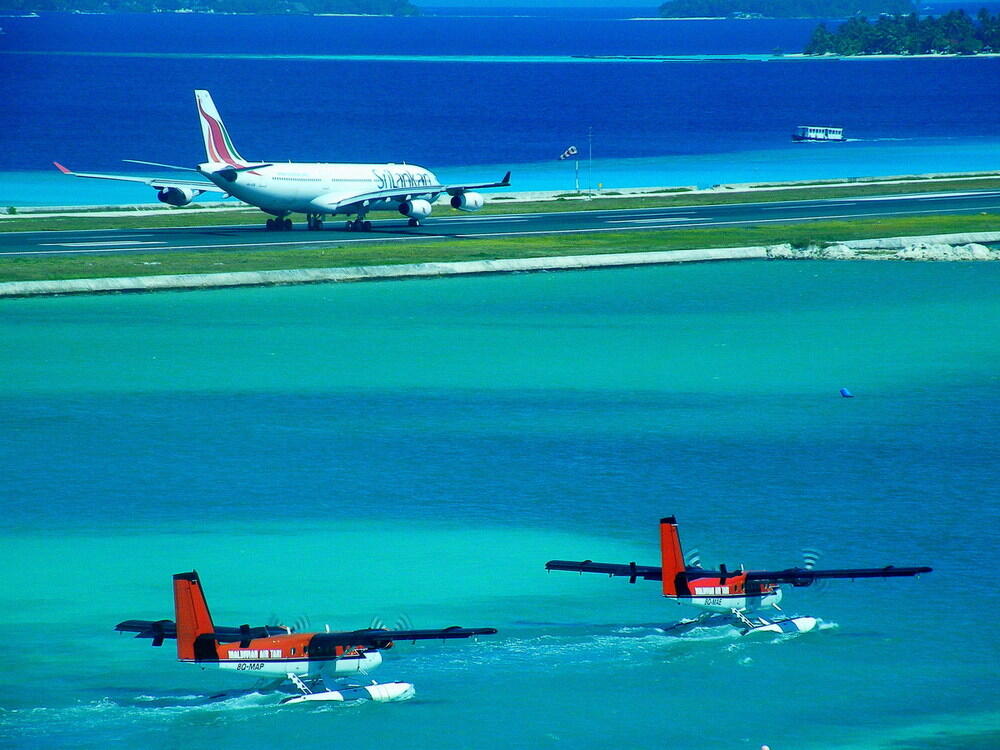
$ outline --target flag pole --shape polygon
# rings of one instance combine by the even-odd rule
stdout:
[[[589,154],[588,159],[588,199],[592,198],[592,142],[593,128],[588,126],[588,150]]]

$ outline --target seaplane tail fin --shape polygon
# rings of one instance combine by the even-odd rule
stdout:
[[[206,151],[207,161],[214,163],[225,164],[238,168],[249,165],[236,150],[231,140],[210,94],[207,90],[195,90],[195,97]]]
[[[677,575],[685,571],[685,564],[675,516],[670,516],[660,520],[660,537],[662,568],[662,589],[664,596],[676,597],[678,593],[677,584]]]
[[[173,576],[177,646],[179,660],[195,660],[195,642],[198,637],[205,634],[213,634],[215,630],[197,571],[177,574]]]

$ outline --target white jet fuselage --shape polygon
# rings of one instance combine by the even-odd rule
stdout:
[[[199,165],[199,171],[215,184],[236,198],[276,215],[292,212],[311,214],[333,214],[338,202],[367,193],[391,189],[412,190],[411,199],[422,199],[432,203],[443,192],[435,175],[424,167],[403,164],[301,163],[275,163],[255,169],[237,171],[223,164],[209,162]],[[371,201],[367,210],[397,210],[401,201],[377,199]],[[353,208],[343,213],[356,213]]]

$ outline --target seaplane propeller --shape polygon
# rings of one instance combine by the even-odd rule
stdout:
[[[803,566],[805,570],[810,571],[814,569],[822,556],[822,552],[815,548],[803,548],[802,552]],[[821,591],[827,587],[829,582],[827,579],[819,579],[813,585],[814,590]]]
[[[395,618],[392,628],[388,627],[383,619],[378,616],[373,616],[369,629],[374,630],[409,630],[413,628],[411,619],[406,614],[401,614]]]
[[[803,568],[807,570],[811,570],[815,568],[816,564],[820,558],[822,553],[818,550],[813,548],[805,548],[802,550],[803,564]]]
[[[267,626],[271,628],[282,629],[288,634],[303,632],[309,629],[311,623],[309,617],[305,615],[301,615],[294,620],[291,625],[285,624],[284,619],[280,617],[276,614],[272,614],[268,619]]]

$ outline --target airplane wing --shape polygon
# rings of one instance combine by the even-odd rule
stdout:
[[[578,562],[558,560],[552,560],[546,563],[546,570],[556,570],[586,573],[601,573],[611,576],[621,576],[630,578],[630,582],[634,583],[637,578],[657,581],[662,580],[662,568],[653,566],[639,566],[633,562],[626,564],[618,564],[598,563],[588,560]]]
[[[426,185],[404,186],[384,189],[346,197],[341,194],[328,194],[314,199],[312,203],[315,207],[333,213],[355,206],[360,206],[378,201],[391,200],[402,202],[421,195],[446,193],[453,196],[470,190],[497,187],[504,187],[509,185],[511,172],[507,172],[500,182],[464,185]]]
[[[191,189],[201,192],[211,192],[226,193],[226,191],[207,181],[201,180],[177,180],[169,178],[156,178],[95,173],[80,173],[74,172],[57,162],[53,162],[57,169],[65,175],[87,178],[134,182],[147,185],[158,190],[171,187]]]
[[[825,579],[848,579],[871,578],[906,577],[932,572],[932,567],[905,567],[888,566],[881,568],[816,570],[799,568],[794,568],[778,571],[747,571],[745,580],[777,584],[786,583],[797,587],[802,586],[808,586],[816,580]]]
[[[480,184],[460,185],[449,185],[444,189],[448,194],[453,196],[469,190],[482,189],[498,187],[506,187],[510,185],[511,172],[507,171],[501,181],[497,182]]]
[[[381,190],[345,197],[341,194],[329,194],[318,197],[310,202],[318,209],[323,209],[331,213],[337,212],[353,206],[360,206],[383,200],[407,201],[417,196],[432,194],[439,194],[445,191],[446,187],[442,185],[420,185],[422,186],[401,187]]]

